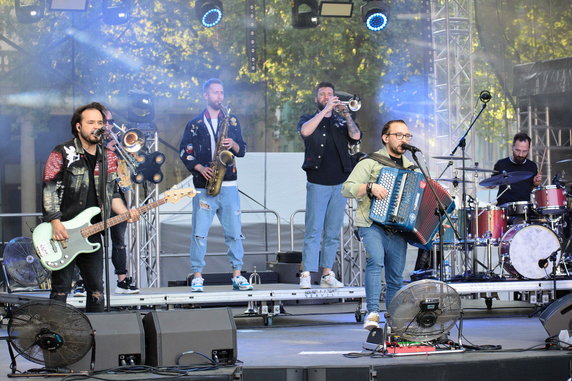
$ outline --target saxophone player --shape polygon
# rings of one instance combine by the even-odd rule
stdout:
[[[192,175],[195,188],[200,191],[193,199],[190,257],[191,265],[194,275],[191,286],[191,292],[202,292],[204,283],[202,273],[205,263],[208,233],[215,215],[218,217],[223,229],[225,242],[228,248],[227,256],[232,267],[232,289],[242,291],[251,290],[252,286],[241,274],[244,252],[242,241],[244,237],[241,228],[239,195],[237,185],[237,170],[233,160],[225,165],[226,171],[222,172],[223,179],[214,178],[221,175],[220,171],[212,170],[220,150],[230,151],[235,157],[245,157],[246,145],[242,137],[240,124],[235,115],[224,115],[222,108],[224,97],[223,83],[218,79],[214,78],[206,81],[203,86],[203,96],[207,107],[186,125],[180,145],[180,158]],[[210,195],[206,188],[217,180],[221,180],[220,190]]]

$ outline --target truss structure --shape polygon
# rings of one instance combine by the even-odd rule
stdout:
[[[337,260],[339,267],[339,272],[340,280],[347,286],[352,286],[359,287],[364,285],[364,278],[363,259],[365,255],[365,251],[361,242],[357,237],[355,232],[356,228],[354,224],[354,213],[355,215],[354,202],[352,199],[348,199],[345,212],[348,219],[348,224],[343,226],[340,235],[340,249]]]
[[[128,240],[131,244],[128,248],[128,264],[129,272],[137,281],[138,287],[160,287],[160,216],[158,208],[154,208],[143,214],[137,223],[129,224],[128,231]],[[159,185],[148,182],[133,187],[131,194],[131,205],[134,207],[139,207],[159,200]],[[149,152],[155,152],[158,148],[158,140],[157,131],[146,134],[146,147]]]

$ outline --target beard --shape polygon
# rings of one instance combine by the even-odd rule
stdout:
[[[102,137],[103,136],[95,136],[94,134],[90,133],[86,133],[82,131],[81,130],[80,134],[83,139],[87,142],[91,144],[97,144],[101,141]]]
[[[517,157],[513,155],[513,159],[515,163],[519,164],[523,164],[526,159],[526,157],[522,158],[523,157]]]

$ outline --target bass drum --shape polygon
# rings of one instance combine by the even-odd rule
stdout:
[[[521,224],[511,227],[503,237],[501,243],[501,254],[504,260],[503,265],[506,271],[515,276],[520,278],[531,279],[542,279],[550,276],[552,269],[552,262],[549,260],[546,267],[541,267],[539,261],[546,259],[554,252],[560,248],[560,243],[558,237],[553,231],[546,227],[541,225],[534,225]],[[560,251],[556,259],[558,264],[560,260]]]

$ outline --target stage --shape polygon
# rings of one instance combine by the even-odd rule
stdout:
[[[191,294],[182,287],[171,290],[143,290],[140,295],[111,296],[113,310],[128,308],[118,306],[122,303],[132,303],[130,308],[145,314],[154,310],[181,311],[181,300],[187,298],[186,312],[190,306],[209,311],[210,306],[220,306],[222,297],[232,296],[232,313],[236,325],[237,347],[237,365],[206,372],[187,374],[183,379],[243,380],[390,380],[551,380],[567,380],[570,375],[569,362],[572,358],[571,352],[565,350],[543,349],[548,336],[537,316],[528,317],[535,312],[535,306],[523,301],[496,301],[490,309],[483,299],[461,298],[464,314],[462,344],[473,346],[501,346],[502,350],[473,350],[468,348],[462,353],[397,357],[384,357],[379,353],[363,352],[362,345],[368,334],[356,320],[356,309],[360,308],[363,288],[299,290],[289,285],[262,285],[252,292],[229,291],[229,286],[207,286],[203,294]],[[248,314],[247,301],[272,302],[281,306],[280,315],[269,325],[257,315]],[[20,303],[25,300],[47,297],[45,293],[15,293],[8,295],[2,294],[5,303]],[[0,343],[0,379],[4,380],[10,371],[6,343]],[[107,379],[139,379],[160,377],[150,373],[109,375],[100,373],[96,375]],[[17,361],[18,370],[23,371],[41,366],[29,362],[20,357]],[[458,343],[458,335],[456,327],[448,338]],[[83,298],[70,298],[71,304],[81,306]],[[529,282],[528,288],[543,287],[542,282]],[[331,297],[318,302],[313,294],[321,294]],[[466,285],[454,287],[467,290],[473,288]],[[193,321],[188,321],[188,327],[192,327]],[[2,335],[7,334],[3,325]],[[162,294],[163,303],[158,303]]]

